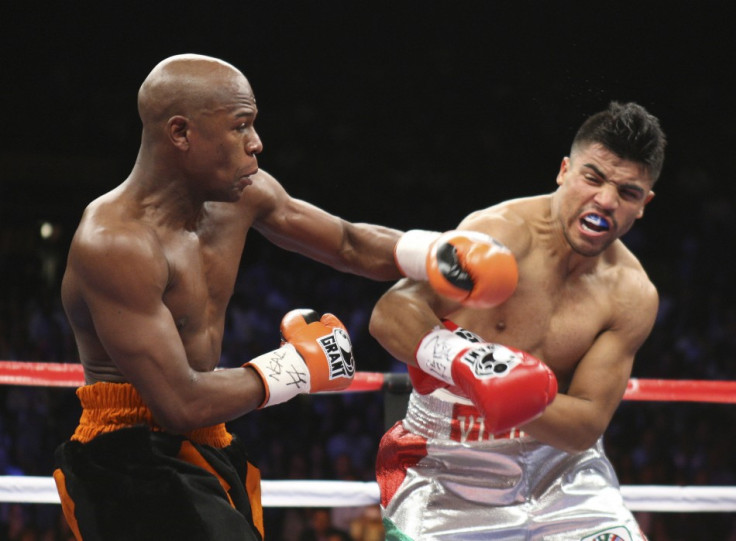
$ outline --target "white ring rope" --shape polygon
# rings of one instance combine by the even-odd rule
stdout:
[[[264,507],[358,507],[378,504],[380,495],[377,482],[320,481],[288,481],[262,480],[262,502]],[[625,501],[630,511],[675,512],[736,512],[736,487],[629,485],[620,487]],[[60,504],[59,498],[53,478],[49,477],[15,476],[0,476],[0,502],[13,502],[43,504]]]

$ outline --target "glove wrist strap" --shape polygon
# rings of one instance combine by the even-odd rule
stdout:
[[[415,280],[425,281],[428,279],[427,268],[427,257],[433,242],[440,236],[439,232],[420,230],[410,230],[403,234],[398,241],[394,249],[394,255],[396,264],[403,275]]]
[[[263,382],[266,394],[264,401],[258,408],[262,408],[286,402],[298,394],[309,393],[311,389],[311,381],[310,372],[305,362],[292,344],[286,344],[280,348],[254,358],[246,365],[254,368],[261,378]]]
[[[454,360],[466,350],[475,344],[445,328],[437,326],[420,341],[415,355],[418,366],[426,373],[451,385],[455,385],[452,375],[452,365]]]

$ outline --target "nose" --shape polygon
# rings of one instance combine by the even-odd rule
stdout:
[[[263,149],[263,145],[259,136],[254,130],[251,136],[246,144],[246,151],[249,155],[254,156],[261,153]]]
[[[618,187],[612,183],[604,183],[596,193],[595,198],[595,202],[603,209],[613,209],[617,207],[619,200]]]

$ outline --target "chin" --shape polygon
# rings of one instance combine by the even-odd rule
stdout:
[[[611,242],[607,242],[601,245],[595,244],[596,245],[591,245],[587,243],[575,242],[569,242],[570,245],[573,251],[583,256],[590,257],[594,257],[599,255],[605,251],[611,244]]]
[[[244,186],[234,186],[231,190],[225,193],[220,194],[222,202],[234,202],[238,201],[242,197],[244,190]]]
[[[597,256],[602,253],[603,249],[590,248],[577,246],[575,245],[571,245],[572,250],[579,255],[586,257],[593,257]]]

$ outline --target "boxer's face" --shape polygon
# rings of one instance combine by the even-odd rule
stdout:
[[[643,216],[644,208],[654,195],[651,189],[652,181],[646,167],[642,164],[622,159],[601,145],[595,143],[579,149],[569,157],[563,159],[557,179],[559,187],[555,196],[558,200],[559,221],[564,235],[573,250],[583,255],[596,256],[612,243],[626,233],[637,219]]]
[[[254,124],[257,114],[257,108],[252,90],[244,77],[238,77],[219,93],[210,105],[202,110],[191,121],[192,161],[203,183],[202,187],[206,200],[229,201],[237,201],[241,196],[244,189],[252,183],[250,176],[257,172],[258,166],[256,155],[262,151],[262,143],[255,129]]]

